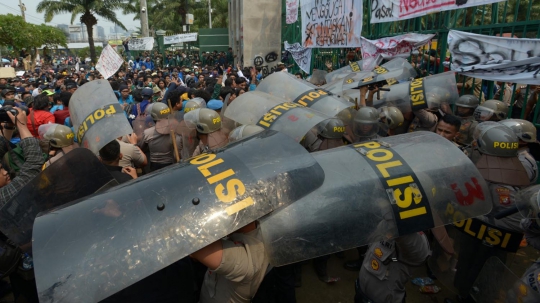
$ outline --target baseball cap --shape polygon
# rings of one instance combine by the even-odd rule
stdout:
[[[56,93],[48,90],[43,90],[43,92],[41,93],[48,95],[46,96],[51,96],[55,94]]]

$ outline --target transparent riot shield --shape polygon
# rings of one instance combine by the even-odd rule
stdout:
[[[325,84],[326,82],[325,76],[329,73],[328,72],[323,70],[314,69],[310,78],[309,81],[312,84],[318,86]]]
[[[379,106],[393,106],[397,107],[404,113],[424,109],[435,109],[440,108],[442,104],[450,105],[455,103],[459,96],[455,80],[455,76],[453,72],[447,72],[423,78],[414,79],[413,81],[401,83],[392,86],[391,90],[384,95],[383,99],[379,102]]]
[[[405,81],[409,80],[417,76],[415,69],[412,66],[406,59],[402,58],[395,58],[378,67],[373,70],[370,75],[362,79],[357,83],[357,87],[360,87],[368,85],[372,85],[383,86],[383,84],[394,85],[401,81]]]
[[[516,195],[515,200],[516,206],[524,218],[536,220],[540,221],[540,197],[539,193],[540,189],[540,185],[538,184],[520,190]]]
[[[337,79],[322,86],[321,88],[331,92],[339,96],[343,96],[346,91],[353,89],[357,92],[358,82],[367,77],[371,75],[371,71],[363,71],[365,72],[352,73],[345,75],[341,78]]]
[[[282,132],[299,142],[312,127],[325,120],[331,118],[317,111],[304,107],[297,103],[286,102],[280,98],[258,91],[244,93],[233,101],[228,107],[225,113],[225,117],[238,123],[244,125],[248,124],[257,125],[266,129],[271,129]]]
[[[515,274],[499,259],[495,257],[490,257],[486,262],[474,284],[475,288],[471,291],[471,295],[477,303],[491,303],[495,302],[508,303],[514,302],[531,303],[540,302],[540,293],[534,289],[529,285],[535,285],[538,277],[532,276],[532,284],[526,276],[521,279]]]
[[[329,83],[346,76],[352,72],[356,72],[360,71],[361,68],[363,63],[361,59],[360,61],[355,62],[354,67],[358,70],[353,71],[353,69],[351,65],[347,65],[331,72],[326,75],[325,78],[327,83]]]
[[[50,213],[41,214],[34,223],[33,247],[36,282],[40,302],[64,302],[99,301],[167,266],[275,210],[290,204],[318,188],[324,180],[324,174],[320,166],[305,149],[285,135],[274,131],[265,131],[211,154],[205,154],[192,158],[186,163],[172,165],[155,173],[144,176]]]
[[[34,221],[38,213],[52,209],[88,195],[92,194],[110,182],[116,182],[105,167],[91,151],[81,148],[76,148],[66,154],[43,171],[23,188],[0,209],[0,230],[18,245],[27,248],[32,238],[32,229]]]
[[[73,124],[75,134],[80,145],[88,149],[97,154],[102,147],[116,138],[132,133],[133,131],[108,81],[106,80],[94,80],[82,86],[71,96],[69,109],[71,120]]]
[[[304,81],[300,81],[290,74],[284,73],[274,73],[266,78],[258,86],[256,91],[265,92],[288,101],[293,102],[320,112],[331,117],[336,117],[340,118],[340,115],[349,116],[348,112],[356,105],[343,99],[324,89],[315,87]],[[346,111],[346,113],[341,112]],[[343,122],[348,123],[348,121]]]
[[[473,163],[449,141],[431,132],[418,132],[389,137],[384,139],[317,152],[311,154],[322,167],[325,173],[325,182],[319,189],[289,206],[279,210],[262,220],[261,228],[267,253],[273,265],[279,266],[364,245],[378,241],[382,238],[388,239],[488,213],[492,208],[488,187]]]

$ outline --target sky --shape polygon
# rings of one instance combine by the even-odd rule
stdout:
[[[36,9],[41,0],[22,0],[22,2],[26,7],[26,22],[39,24],[44,23],[44,13],[37,13]],[[9,13],[18,15],[22,14],[18,5],[18,0],[0,0],[0,10],[4,15]],[[133,20],[134,14],[123,15],[119,10],[117,16],[118,20],[124,24],[127,29],[140,27],[140,20]],[[55,26],[59,24],[65,24],[70,25],[71,18],[71,14],[63,14],[61,15],[56,15],[50,23],[45,23],[48,25]],[[106,35],[110,35],[109,28],[115,25],[112,23],[104,20],[98,16],[95,17],[98,19],[98,26],[104,27]],[[74,24],[80,23],[79,19],[80,15],[75,18]]]

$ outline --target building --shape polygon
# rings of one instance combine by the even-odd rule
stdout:
[[[101,26],[96,26],[97,28],[97,34],[98,34],[97,36],[101,39],[105,39],[106,37],[105,33],[105,29]]]

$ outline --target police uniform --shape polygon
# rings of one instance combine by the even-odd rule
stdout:
[[[538,167],[536,161],[529,152],[529,150],[527,147],[523,147],[518,150],[518,157],[527,172],[531,184],[535,184],[537,182],[538,174]]]
[[[405,235],[393,240],[376,242],[370,245],[366,253],[359,275],[355,302],[360,302],[364,301],[378,302],[401,303],[404,299],[406,290],[405,286],[408,280],[411,276],[411,266],[421,266],[431,253],[426,236],[422,233],[412,233],[414,234]]]
[[[266,255],[259,226],[256,229],[247,233],[232,233],[227,240],[222,240],[223,252],[221,263],[215,270],[208,270],[205,275],[200,297],[200,303],[217,302],[227,303],[231,302],[240,303],[242,302],[249,303],[256,293],[269,267],[269,262]]]
[[[474,116],[469,116],[471,117],[466,117],[461,119],[461,126],[455,140],[459,144],[465,146],[471,145],[471,144],[473,140],[473,133],[475,128],[478,124],[479,123],[475,121]]]
[[[174,163],[175,159],[173,145],[170,134],[159,134],[156,130],[156,126],[146,129],[143,133],[143,137],[140,148],[144,151],[147,147],[150,152],[149,156],[150,167],[152,171],[159,169],[166,166]],[[180,135],[175,134],[175,138],[178,149],[181,150],[182,146],[182,139]]]
[[[427,131],[434,132],[438,121],[438,119],[436,115],[424,109],[420,110],[414,112],[415,117],[409,126],[408,132],[421,131]]]
[[[43,169],[47,168],[49,166],[60,159],[62,157],[73,149],[78,147],[78,144],[75,143],[69,146],[65,147],[64,147],[58,150],[54,156],[48,159],[43,165]]]
[[[222,147],[228,144],[228,137],[224,129],[220,129],[207,135],[207,141],[206,143],[201,140],[200,139],[199,144],[195,149],[192,156],[194,157],[202,153],[204,153],[214,149]]]

